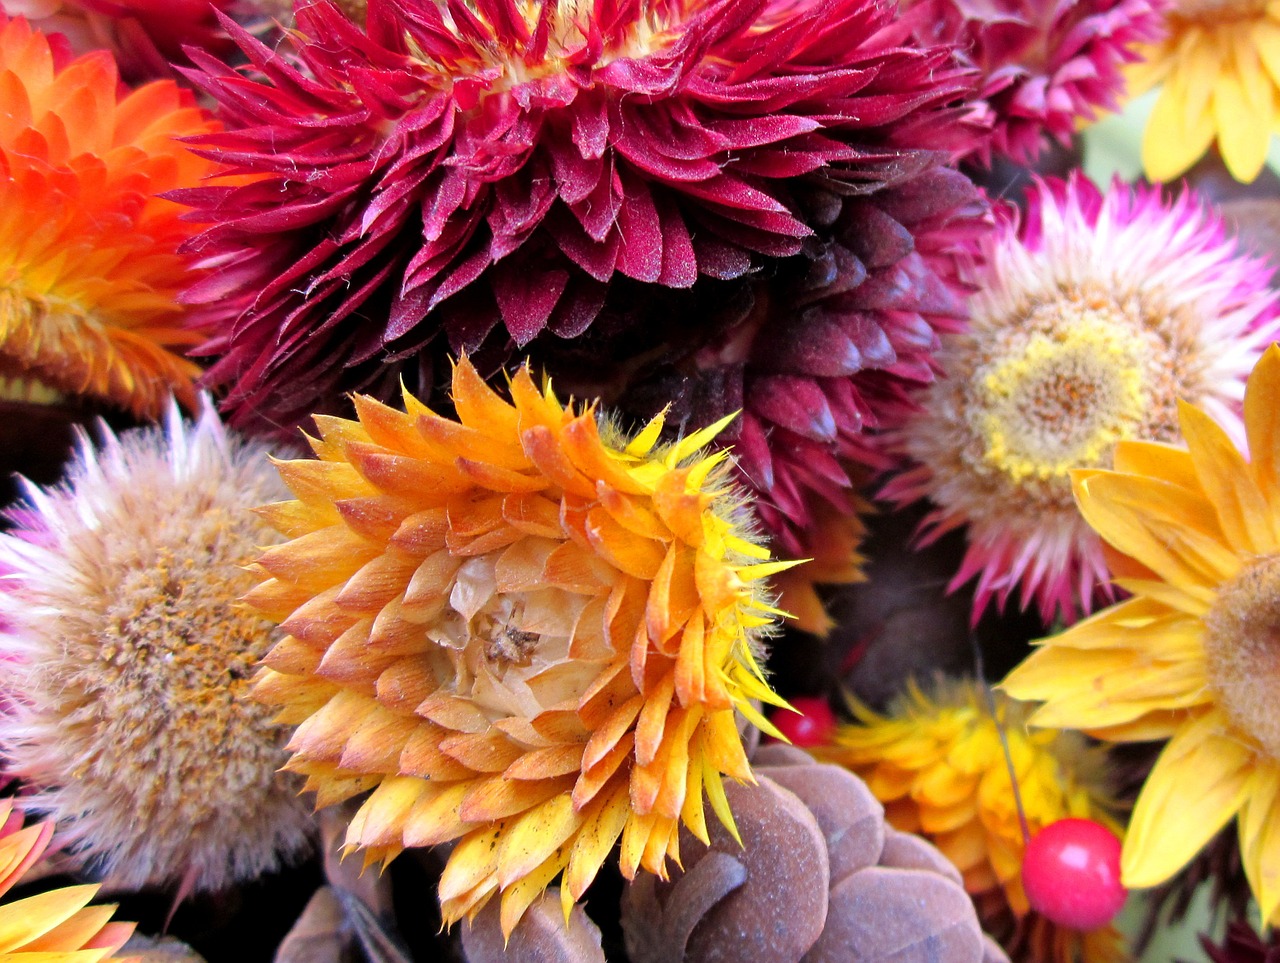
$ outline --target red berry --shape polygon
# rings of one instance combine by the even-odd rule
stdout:
[[[784,709],[776,710],[769,719],[779,731],[794,745],[800,748],[807,748],[830,743],[836,727],[836,718],[827,700],[821,697],[797,697],[790,700],[791,704],[798,712],[792,712]]]
[[[1127,893],[1120,881],[1121,841],[1109,830],[1091,819],[1065,818],[1048,825],[1031,839],[1023,856],[1022,879],[1027,898],[1032,908],[1056,924],[1080,931],[1090,931],[1108,924],[1123,906]]]

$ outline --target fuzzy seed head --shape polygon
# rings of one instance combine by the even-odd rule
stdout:
[[[276,775],[285,758],[269,710],[245,697],[253,667],[272,644],[272,626],[237,601],[254,583],[245,567],[274,535],[250,508],[281,493],[280,484],[262,449],[229,438],[210,411],[191,429],[173,409],[166,431],[146,429],[106,439],[100,451],[85,441],[64,485],[51,491],[28,485],[29,507],[13,513],[18,529],[0,538],[0,569],[9,573],[0,585],[1,680],[13,708],[0,722],[0,745],[14,772],[36,789],[30,805],[55,817],[64,840],[112,885],[130,888],[179,884],[209,890],[255,877],[306,846],[306,812]]]

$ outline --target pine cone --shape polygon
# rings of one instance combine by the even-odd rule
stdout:
[[[754,760],[758,786],[732,785],[725,787],[743,843],[741,847],[722,826],[708,826],[712,846],[706,847],[686,832],[680,843],[685,869],[665,882],[651,876],[640,877],[623,893],[622,922],[631,963],[670,963],[681,959],[726,963],[766,959],[783,963],[890,963],[1007,963],[1007,958],[981,932],[973,906],[954,867],[925,841],[886,826],[881,805],[860,780],[839,767],[819,764],[799,750],[777,745],[761,748]]]

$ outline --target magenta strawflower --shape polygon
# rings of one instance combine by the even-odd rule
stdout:
[[[226,405],[238,423],[260,416],[289,425],[344,388],[392,386],[401,373],[432,388],[433,352],[527,344],[543,332],[571,338],[589,327],[617,278],[682,290],[702,278],[739,278],[766,259],[798,254],[814,228],[803,202],[812,183],[841,192],[861,192],[935,164],[944,115],[969,84],[947,47],[913,47],[884,0],[603,0],[519,5],[514,0],[374,0],[367,9],[367,35],[326,1],[300,7],[292,47],[273,51],[227,23],[252,63],[237,71],[202,53],[191,79],[216,100],[231,131],[199,139],[201,151],[260,176],[246,184],[189,191],[181,197],[209,227],[195,244],[213,276],[189,294],[219,320],[221,333],[205,349],[220,357],[210,377],[230,387]]]
[[[924,542],[967,524],[969,546],[952,588],[976,577],[975,619],[994,597],[1001,607],[1017,591],[1024,607],[1034,601],[1046,622],[1088,613],[1097,597],[1111,598],[1101,542],[1081,516],[1071,496],[1070,470],[1110,466],[1114,444],[1126,437],[1178,442],[1177,400],[1197,404],[1242,436],[1239,409],[1246,377],[1263,349],[1280,334],[1276,293],[1268,287],[1269,265],[1240,253],[1220,221],[1190,191],[1170,199],[1154,188],[1130,188],[1117,182],[1105,195],[1080,175],[1069,181],[1035,182],[1024,223],[1006,211],[999,231],[987,245],[985,282],[971,301],[971,329],[945,338],[938,359],[948,375],[921,394],[922,408],[896,440],[918,466],[890,481],[882,495],[901,504],[928,497],[936,506],[922,524]]]
[[[1029,164],[1053,140],[1067,146],[1079,123],[1095,120],[1099,110],[1115,110],[1125,87],[1121,67],[1141,59],[1136,47],[1160,37],[1167,0],[1007,0],[975,4],[966,0],[908,0],[909,15],[922,42],[956,44],[982,77],[973,119],[991,132],[978,153],[988,163],[993,152]]]

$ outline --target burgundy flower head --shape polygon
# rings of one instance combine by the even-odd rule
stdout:
[[[915,409],[917,389],[934,379],[939,333],[959,330],[967,313],[966,296],[979,242],[993,227],[985,201],[966,176],[942,164],[938,155],[921,152],[877,189],[862,196],[806,195],[810,223],[816,227],[802,254],[737,282],[703,284],[678,299],[648,300],[626,312],[611,302],[595,328],[571,342],[545,342],[533,353],[538,366],[553,373],[559,386],[585,396],[605,396],[613,409],[644,418],[665,407],[672,430],[689,432],[741,411],[718,440],[733,449],[741,481],[756,493],[755,510],[782,558],[823,558],[831,517],[852,515],[856,482],[895,463],[873,431],[900,426]]]
[[[204,352],[221,356],[209,377],[231,387],[225,403],[237,423],[261,415],[288,426],[338,392],[409,374],[435,355],[497,343],[524,346],[543,333],[572,338],[593,323],[615,279],[680,290],[703,278],[741,277],[767,259],[797,254],[813,231],[798,197],[813,180],[843,194],[875,189],[920,146],[940,140],[927,127],[941,107],[962,97],[969,83],[946,47],[921,49],[893,19],[894,4],[881,0],[550,0],[371,0],[364,33],[327,1],[301,6],[291,49],[271,50],[226,22],[251,63],[238,71],[197,50],[191,79],[219,103],[228,131],[198,141],[200,151],[254,177],[236,186],[207,187],[178,195],[209,228],[193,244],[213,274],[188,295],[213,315],[220,332]]]
[[[1114,110],[1124,87],[1121,66],[1141,59],[1135,46],[1156,39],[1161,33],[1166,0],[906,0],[918,37],[924,43],[954,43],[982,77],[973,119],[991,132],[978,154],[989,164],[992,153],[1009,157],[1019,163],[1031,163],[1052,138],[1067,146],[1080,121],[1092,121],[1100,109]]]

